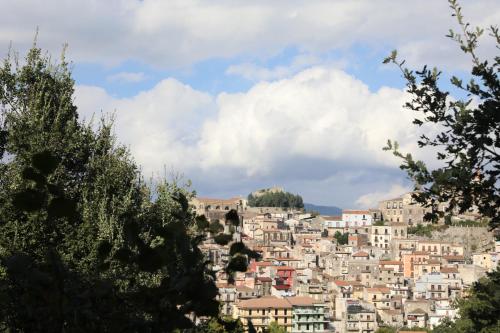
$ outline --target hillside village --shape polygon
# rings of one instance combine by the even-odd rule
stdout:
[[[377,208],[362,210],[343,210],[340,216],[326,216],[308,213],[302,209],[269,207],[250,207],[246,199],[240,198],[222,199],[194,198],[191,203],[198,215],[205,215],[210,222],[219,221],[224,224],[224,215],[231,210],[238,212],[240,223],[233,235],[233,241],[242,241],[251,249],[260,254],[260,260],[251,260],[245,272],[238,272],[231,278],[223,269],[229,259],[230,244],[218,245],[210,236],[201,247],[208,258],[216,275],[223,315],[240,318],[246,330],[265,331],[273,321],[290,332],[358,332],[369,333],[385,326],[398,329],[433,328],[445,318],[453,319],[457,314],[453,306],[454,300],[467,294],[468,287],[499,264],[500,241],[495,242],[493,233],[478,224],[460,222],[482,219],[477,213],[456,214],[446,223],[444,219],[431,226],[423,217],[430,210],[415,203],[410,192],[399,197],[381,201]],[[233,227],[226,223],[225,230]],[[445,209],[443,204],[436,208]]]

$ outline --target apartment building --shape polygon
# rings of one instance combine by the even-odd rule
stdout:
[[[264,332],[272,321],[285,328],[287,332],[292,332],[292,305],[285,299],[272,296],[268,296],[259,298],[246,300],[242,301],[235,305],[233,313],[233,318],[240,318],[247,332],[249,325],[253,326],[257,332]]]
[[[376,319],[376,313],[375,309],[368,305],[355,300],[348,300],[346,308],[345,331],[351,333],[371,333],[375,332],[378,327]]]

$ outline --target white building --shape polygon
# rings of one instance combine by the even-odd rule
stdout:
[[[355,227],[370,226],[372,223],[372,217],[371,213],[367,210],[343,210],[342,217],[342,221],[344,222],[346,227]]]

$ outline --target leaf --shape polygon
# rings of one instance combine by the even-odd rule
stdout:
[[[120,248],[114,253],[113,258],[120,261],[124,263],[128,263],[131,259],[133,255],[132,251],[127,248]]]
[[[224,234],[222,233],[215,236],[214,237],[214,241],[218,244],[223,246],[228,244],[232,239],[232,235]]]
[[[105,240],[103,240],[98,244],[97,253],[97,254],[100,259],[104,259],[108,256],[112,249],[112,246],[109,241]]]
[[[23,169],[22,173],[22,177],[27,180],[31,180],[35,182],[40,185],[44,184],[46,179],[45,176],[44,176],[31,167],[27,167]]]
[[[77,212],[76,207],[76,201],[62,197],[54,197],[50,202],[47,208],[48,213],[50,217],[57,218],[66,217],[70,218],[75,216]]]
[[[163,266],[163,261],[161,257],[157,251],[148,247],[144,247],[140,252],[136,260],[136,262],[141,270],[152,273],[157,271]]]
[[[237,226],[239,226],[240,222],[240,218],[236,210],[232,209],[225,215],[226,222],[227,221],[229,221],[232,225]]]
[[[60,159],[56,157],[50,152],[46,150],[38,153],[34,154],[32,158],[32,163],[35,168],[43,174],[47,176],[53,172],[57,167],[60,162]]]
[[[12,203],[17,209],[29,212],[33,212],[42,208],[46,197],[44,193],[38,190],[32,189],[27,189],[15,194]]]

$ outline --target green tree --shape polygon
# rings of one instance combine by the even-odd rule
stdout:
[[[300,209],[304,207],[303,199],[299,194],[295,195],[291,193],[287,192],[280,192],[265,192],[257,196],[250,194],[248,196],[248,202],[249,206],[254,207],[271,207],[294,208],[298,208]]]
[[[78,120],[77,108],[73,103],[73,83],[67,62],[54,63],[35,46],[29,51],[23,63],[8,57],[0,68],[0,217],[0,329],[7,331],[40,332],[164,332],[193,327],[192,317],[218,317],[215,281],[198,246],[204,237],[202,230],[207,227],[205,222],[195,218],[187,200],[194,194],[175,182],[160,181],[155,187],[147,187],[127,149],[117,144],[112,135],[112,124],[103,121],[96,130]]]
[[[348,243],[348,233],[342,233],[338,231],[336,231],[334,235],[334,237],[339,245],[344,245]]]
[[[279,323],[272,321],[274,322],[271,322],[267,330],[268,333],[286,333],[286,329],[278,324]]]
[[[413,159],[412,155],[400,153],[397,142],[389,142],[385,150],[390,150],[403,161],[401,166],[415,182],[417,191],[414,197],[416,201],[434,209],[438,202],[449,202],[448,214],[456,210],[464,212],[475,206],[482,215],[490,218],[490,228],[500,227],[500,190],[498,178],[500,171],[500,84],[498,76],[500,65],[500,56],[495,56],[493,60],[480,59],[477,51],[479,40],[484,31],[481,27],[473,29],[464,20],[461,9],[456,0],[448,0],[461,29],[461,34],[450,30],[448,37],[457,42],[461,50],[470,57],[472,62],[471,79],[467,82],[453,75],[451,82],[457,92],[463,92],[464,98],[456,94],[453,98],[449,92],[440,87],[441,72],[435,68],[429,69],[426,65],[421,71],[413,71],[404,66],[404,61],[398,60],[396,50],[383,62],[396,64],[401,70],[406,82],[408,92],[411,96],[411,100],[405,104],[406,108],[420,114],[412,122],[418,126],[433,124],[439,128],[437,135],[423,134],[418,142],[420,148],[430,148],[437,149],[437,158],[444,165],[434,170],[429,169],[424,162]],[[497,50],[500,46],[500,36],[497,27],[491,26],[489,32],[496,44]],[[443,213],[434,210],[425,217],[435,220]]]

